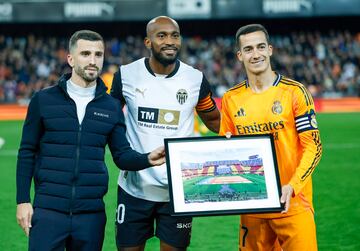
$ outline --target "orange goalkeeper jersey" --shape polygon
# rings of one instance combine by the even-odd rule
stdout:
[[[220,135],[230,132],[234,135],[261,134],[273,133],[281,184],[281,185],[290,184],[294,189],[294,195],[291,199],[290,208],[287,215],[299,213],[309,209],[313,210],[312,197],[312,184],[311,175],[320,160],[322,152],[322,148],[316,120],[313,99],[307,90],[302,84],[278,74],[277,78],[271,87],[262,93],[254,93],[249,86],[246,80],[227,91],[222,98],[222,112],[220,131]],[[269,218],[283,217],[285,214],[275,213],[270,214],[259,214],[254,216],[258,217]]]

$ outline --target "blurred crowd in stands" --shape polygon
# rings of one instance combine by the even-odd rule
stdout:
[[[272,35],[272,42],[274,49],[272,60],[274,69],[278,72],[296,80],[306,85],[315,97],[332,97],[359,96],[360,82],[360,33],[354,34],[347,31],[331,31],[326,33],[314,32],[296,32],[286,35]],[[25,37],[12,37],[0,35],[0,103],[27,103],[34,92],[50,85],[54,85],[61,74],[70,70],[67,64],[67,38],[51,37],[40,37],[32,35]],[[184,37],[180,59],[187,63],[204,72],[212,86],[215,97],[221,97],[226,90],[244,79],[245,73],[241,64],[236,58],[236,51],[234,37],[221,37],[207,38],[199,37]],[[124,39],[106,38],[106,52],[104,68],[102,76],[105,82],[111,83],[112,75],[117,69],[119,65],[128,63],[144,56],[148,56],[148,52],[143,45],[143,38],[139,36],[129,36]]]

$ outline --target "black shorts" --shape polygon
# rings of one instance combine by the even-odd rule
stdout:
[[[161,240],[174,247],[181,248],[187,247],[190,243],[192,221],[192,217],[186,217],[170,216],[170,202],[154,202],[141,199],[131,196],[118,186],[118,204],[116,212],[116,238],[117,248],[137,246],[144,244],[146,240],[154,236],[154,221],[156,224],[156,228],[155,235]]]

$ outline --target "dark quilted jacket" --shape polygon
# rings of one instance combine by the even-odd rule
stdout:
[[[149,166],[147,155],[138,153],[132,150],[125,136],[125,125],[120,103],[115,99],[106,93],[106,88],[102,81],[98,78],[95,97],[87,106],[85,116],[80,126],[78,121],[75,103],[66,92],[66,82],[72,75],[68,74],[61,77],[57,85],[37,92],[31,100],[24,125],[21,143],[18,155],[17,170],[17,203],[30,202],[30,189],[32,177],[34,178],[35,190],[34,207],[46,208],[68,213],[94,212],[104,210],[103,198],[108,188],[108,172],[104,161],[105,147],[108,143],[114,160],[118,167],[125,170],[139,170]]]

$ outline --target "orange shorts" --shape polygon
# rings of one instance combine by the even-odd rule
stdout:
[[[241,215],[241,219],[239,235],[239,251],[279,251],[283,250],[285,251],[289,250],[294,251],[317,251],[316,230],[313,211],[309,210],[302,213],[282,218],[268,219],[251,217],[251,215]]]

